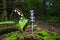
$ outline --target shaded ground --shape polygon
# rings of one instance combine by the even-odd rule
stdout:
[[[49,24],[45,22],[44,22],[40,21],[42,22],[37,22],[38,27],[41,29],[48,31],[54,31],[58,33],[59,36],[60,34],[60,24],[57,23]]]

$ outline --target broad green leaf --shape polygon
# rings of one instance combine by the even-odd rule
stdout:
[[[19,20],[19,23],[16,25],[20,28],[23,29],[26,24],[28,21],[27,19],[22,19],[24,20]]]

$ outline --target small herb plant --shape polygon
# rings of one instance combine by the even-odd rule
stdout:
[[[19,10],[15,9],[15,13],[16,11],[21,17],[18,23],[17,23],[13,21],[8,21],[0,22],[0,26],[2,24],[16,24],[16,27],[20,28],[22,31],[24,27],[28,21],[24,16],[22,12]],[[20,14],[20,12],[21,12],[21,13]]]
[[[59,38],[58,34],[56,32],[52,32],[48,33],[47,31],[42,30],[37,33],[41,36],[41,39],[46,40],[55,40]],[[50,34],[51,34],[51,35],[50,36]]]

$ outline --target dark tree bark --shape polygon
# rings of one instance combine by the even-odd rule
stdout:
[[[3,12],[4,14],[3,15],[5,20],[7,20],[7,15],[6,4],[6,0],[3,0]]]
[[[42,12],[43,16],[46,16],[46,0],[43,0],[42,5]]]

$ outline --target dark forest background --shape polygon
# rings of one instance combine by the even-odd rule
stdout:
[[[30,10],[34,10],[34,11],[36,18],[37,19],[47,21],[55,22],[59,22],[60,20],[60,0],[0,0],[0,21],[11,20],[17,21],[15,20],[19,19],[19,15],[18,14],[14,12],[14,9],[18,8],[18,9],[22,11],[26,18],[30,18],[30,13],[29,15],[30,11],[29,13]]]

